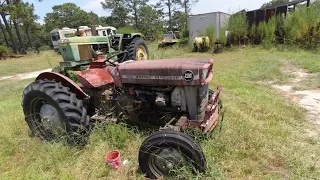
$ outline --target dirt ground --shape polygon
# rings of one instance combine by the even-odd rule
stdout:
[[[273,84],[272,87],[281,91],[282,94],[286,97],[297,103],[299,106],[307,110],[307,120],[315,124],[320,125],[320,89],[311,89],[303,85],[304,81],[306,81],[313,76],[316,76],[316,74],[308,73],[306,70],[298,68],[294,66],[290,65],[286,65],[281,68],[282,73],[283,72],[288,74],[292,76],[287,84],[281,85],[277,84]],[[300,90],[295,88],[297,86],[304,86],[304,90]]]

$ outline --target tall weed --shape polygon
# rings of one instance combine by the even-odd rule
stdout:
[[[229,19],[228,31],[232,32],[231,33],[232,38],[234,41],[234,43],[239,43],[240,46],[241,42],[247,39],[248,32],[249,26],[247,18],[245,13],[239,13],[234,15]]]
[[[284,22],[284,26],[286,33],[285,38],[286,36],[287,42],[288,43],[296,43],[306,48],[317,48],[318,45],[320,40],[319,41],[320,35],[320,12],[318,7],[313,5],[314,6],[306,7],[301,7],[297,8],[295,12],[291,13],[288,14],[287,18]]]
[[[264,48],[269,49],[271,49],[273,45],[275,42],[275,38],[276,22],[275,17],[273,17],[267,22],[261,22],[257,28],[257,31],[259,35],[260,38],[261,36],[261,41]]]

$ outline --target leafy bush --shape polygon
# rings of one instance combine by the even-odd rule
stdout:
[[[189,38],[189,30],[187,25],[186,23],[183,27],[181,32],[180,33],[181,38]]]
[[[231,33],[232,39],[234,40],[233,44],[234,43],[238,42],[237,43],[241,44],[241,40],[245,40],[247,37],[249,27],[247,18],[245,13],[237,13],[230,17],[229,22],[228,29]]]
[[[275,29],[276,42],[277,44],[281,44],[285,43],[285,37],[286,31],[284,25],[284,23],[286,19],[285,15],[281,14],[283,15],[280,15],[276,16],[276,31]]]
[[[257,40],[259,40],[258,34],[257,31],[257,27],[254,23],[249,30],[248,34],[250,39],[251,39],[251,43],[254,44],[255,44]]]
[[[306,7],[298,7],[294,13],[289,13],[287,18],[284,23],[284,28],[286,32],[285,38],[286,37],[288,43],[293,43],[294,42],[299,44],[305,47],[306,48],[316,48],[319,42],[320,32],[320,12],[317,6],[313,5],[314,6]]]
[[[268,20],[270,21],[266,22],[261,22],[257,28],[258,36],[261,37],[261,41],[264,48],[270,49],[275,42],[275,38],[276,22],[275,17],[272,18]]]
[[[214,25],[210,25],[208,26],[207,27],[205,32],[205,36],[208,36],[210,40],[210,45],[212,45],[215,40],[215,29]]]
[[[7,56],[9,53],[9,51],[7,47],[5,46],[0,45],[0,57],[5,56]]]
[[[226,36],[225,31],[226,33],[226,28],[220,28],[220,32],[219,30],[220,33],[218,39],[216,39],[216,42],[223,44],[226,44],[227,39]]]
[[[179,43],[183,45],[185,45],[189,43],[189,33],[188,26],[185,24],[182,29],[180,33],[180,41]]]
[[[126,27],[119,28],[117,31],[118,34],[124,34],[137,33],[140,31],[130,26],[124,26]]]

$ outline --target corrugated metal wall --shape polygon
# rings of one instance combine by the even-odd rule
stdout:
[[[219,12],[214,12],[212,13],[208,13],[204,14],[194,15],[189,16],[188,20],[189,34],[190,39],[194,39],[194,37],[202,35],[204,35],[206,28],[210,25],[214,25],[215,27],[216,34],[215,35],[216,38],[219,37],[220,32],[220,28],[224,27],[228,22],[230,15],[225,13]]]

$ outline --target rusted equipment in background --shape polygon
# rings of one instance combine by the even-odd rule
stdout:
[[[207,52],[209,50],[210,46],[210,40],[208,36],[203,36],[201,37],[195,37],[194,42],[194,52]]]

